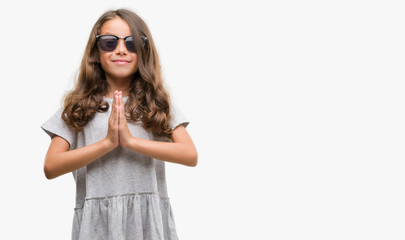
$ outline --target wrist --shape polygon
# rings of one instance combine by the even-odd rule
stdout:
[[[132,136],[127,137],[125,141],[123,141],[120,143],[122,147],[129,149],[133,149],[134,147],[133,148],[135,141],[136,143],[136,138],[131,135]]]
[[[104,147],[107,151],[108,152],[112,150],[116,147],[116,143],[115,145],[110,139],[106,138],[101,141]]]

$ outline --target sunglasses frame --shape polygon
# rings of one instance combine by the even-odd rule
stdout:
[[[111,34],[105,34],[103,35],[96,35],[96,41],[98,42],[100,49],[106,52],[110,52],[114,51],[117,47],[118,45],[118,41],[119,39],[123,39],[126,47],[128,51],[132,52],[136,52],[134,51],[130,51],[127,46],[126,43],[126,39],[133,36],[130,35],[125,37],[119,37],[115,35]],[[108,36],[115,37],[117,41],[117,44],[113,50],[109,51],[104,50],[100,45],[99,40],[99,39],[104,36]],[[143,36],[140,36],[142,40],[143,45],[144,47],[147,40],[147,37]]]

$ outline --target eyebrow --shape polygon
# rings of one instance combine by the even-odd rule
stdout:
[[[105,32],[107,33],[104,33],[104,35],[112,35],[117,36],[117,35],[109,32]],[[132,36],[130,35],[132,34],[128,35],[126,36]]]

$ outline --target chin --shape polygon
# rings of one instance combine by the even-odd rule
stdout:
[[[128,78],[135,74],[135,72],[129,71],[118,71],[120,72],[115,72],[109,75],[112,77],[115,78]]]

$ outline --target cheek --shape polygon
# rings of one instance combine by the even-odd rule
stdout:
[[[138,65],[138,55],[137,54],[133,54],[132,60],[133,58],[134,62],[136,62],[137,67]]]
[[[103,69],[104,69],[109,65],[107,65],[109,60],[109,56],[106,56],[106,54],[101,54],[100,57],[100,63]]]
[[[138,69],[138,63],[137,61],[134,65],[135,73]]]
[[[138,62],[138,58],[136,54],[134,54],[133,61],[134,59],[134,63],[133,67],[134,65],[134,70],[135,72],[138,71],[138,65],[139,67]]]

